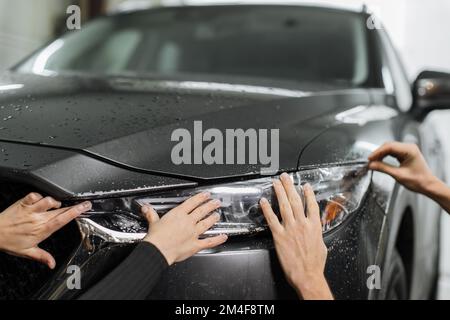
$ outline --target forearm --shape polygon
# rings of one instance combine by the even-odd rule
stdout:
[[[450,214],[450,188],[442,181],[435,177],[433,177],[430,181],[425,187],[425,192],[423,193],[435,201],[446,211]]]
[[[297,281],[295,288],[299,296],[305,300],[334,300],[333,296],[326,280],[324,276],[317,276],[315,277],[311,277],[306,281],[300,282],[302,281]]]
[[[146,242],[141,242],[136,248],[119,266],[101,281],[88,291],[81,296],[80,300],[142,300],[146,299],[168,266],[165,259],[156,247]]]

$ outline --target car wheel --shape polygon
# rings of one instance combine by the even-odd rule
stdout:
[[[403,262],[398,252],[394,250],[392,258],[389,267],[387,268],[388,272],[388,276],[386,296],[386,300],[404,300],[408,299],[408,288],[407,277]]]

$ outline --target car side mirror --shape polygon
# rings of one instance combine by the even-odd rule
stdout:
[[[441,109],[450,109],[450,73],[431,71],[423,71],[418,76],[413,85],[414,106],[413,111],[419,115],[425,115],[431,111]]]

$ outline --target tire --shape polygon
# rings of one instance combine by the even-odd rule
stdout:
[[[394,250],[390,264],[388,268],[387,267],[388,273],[387,289],[385,298],[388,300],[406,300],[409,298],[408,285],[407,277],[403,262],[397,250]]]

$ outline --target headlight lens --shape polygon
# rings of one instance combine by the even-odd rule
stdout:
[[[258,203],[262,197],[267,198],[278,212],[276,197],[272,185],[272,178],[260,178],[262,179],[251,180],[197,188],[156,193],[148,196],[116,199],[94,200],[92,211],[81,219],[88,219],[103,230],[111,230],[119,239],[122,232],[127,234],[126,239],[130,239],[130,234],[135,234],[136,241],[144,236],[147,228],[146,224],[139,213],[142,206],[147,204],[151,205],[161,216],[180,204],[190,197],[200,192],[206,191],[211,194],[211,198],[221,200],[222,206],[217,211],[221,216],[221,220],[210,230],[204,236],[210,236],[218,234],[237,235],[253,234],[266,229],[265,221]],[[324,232],[328,232],[338,226],[349,216],[359,208],[370,184],[370,175],[365,164],[354,164],[301,171],[291,174],[300,194],[303,199],[302,185],[309,182],[315,192],[320,209]]]

